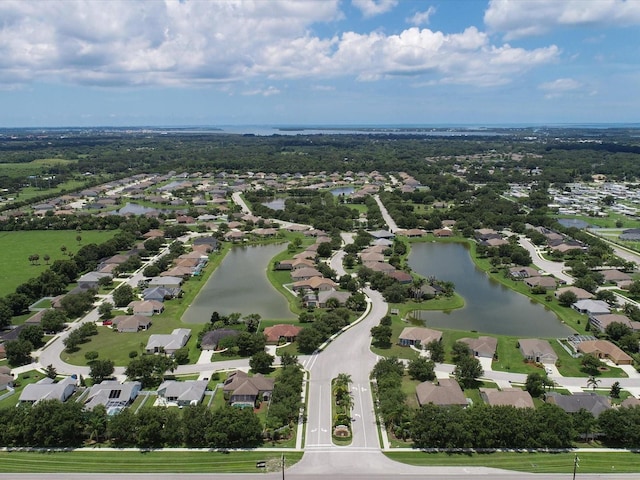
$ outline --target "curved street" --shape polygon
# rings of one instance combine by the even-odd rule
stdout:
[[[323,350],[309,356],[302,356],[298,359],[309,374],[303,459],[287,470],[287,477],[295,479],[325,478],[333,474],[345,479],[388,478],[390,472],[408,478],[440,478],[444,475],[452,479],[484,476],[491,478],[517,479],[526,474],[481,467],[416,467],[398,463],[381,454],[388,448],[386,433],[382,432],[383,446],[380,443],[369,375],[378,358],[370,349],[370,331],[387,312],[387,305],[379,292],[366,288],[364,290],[369,306],[366,315],[329,342]],[[353,398],[353,438],[350,446],[335,446],[332,441],[331,380],[343,372],[351,377],[350,387]],[[42,367],[52,364],[60,374],[80,374],[88,377],[89,369],[68,364],[60,358],[63,348],[63,340],[70,333],[68,329],[47,345],[39,354],[39,362],[26,368]],[[246,367],[247,359],[178,366],[176,374],[188,374]],[[485,377],[501,385],[524,382],[526,375],[514,373],[493,371],[485,367]],[[626,379],[603,379],[600,387],[608,387],[616,380],[625,388],[640,393],[640,374]],[[572,378],[552,375],[558,386],[571,389],[585,389],[587,378]],[[329,261],[330,266],[340,275],[346,274],[341,264],[345,251],[339,250]],[[215,475],[220,478],[278,478],[279,474]],[[76,328],[82,323],[98,320],[97,307],[70,328]],[[155,478],[210,478],[210,475],[154,475]],[[453,365],[437,364],[436,371],[440,376],[447,376],[453,370]],[[12,475],[10,477],[0,474],[0,478],[42,478],[39,474]],[[100,474],[79,476],[66,474],[62,478],[102,478]],[[109,478],[118,477],[134,479],[143,476],[110,474]],[[345,244],[353,241],[353,234],[342,234]],[[385,219],[389,216],[383,204],[377,198]],[[542,479],[560,478],[555,475],[534,475]],[[116,369],[116,375],[124,375],[124,366]],[[392,221],[387,223],[392,231],[398,227]],[[613,478],[608,476],[588,476],[595,478]],[[620,478],[634,478],[620,474]],[[55,475],[46,475],[55,480]]]

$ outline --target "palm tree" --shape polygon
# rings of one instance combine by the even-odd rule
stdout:
[[[591,386],[594,391],[599,384],[600,382],[601,381],[593,376],[590,376],[587,381],[587,385],[588,387]]]

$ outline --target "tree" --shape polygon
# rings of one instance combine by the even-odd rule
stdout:
[[[49,265],[49,262],[51,257],[47,254],[46,253],[43,257],[44,260],[47,265]]]
[[[404,373],[404,365],[401,360],[396,357],[391,357],[387,358],[384,358],[378,361],[372,370],[370,376],[377,380],[389,374],[394,374],[400,377],[402,377]]]
[[[8,342],[4,345],[8,363],[13,366],[19,366],[28,364],[32,362],[31,353],[34,347],[29,341],[21,339]]]
[[[24,340],[30,342],[34,349],[38,349],[44,345],[43,338],[44,333],[42,327],[39,325],[27,325],[19,332],[19,339]]]
[[[114,305],[109,302],[105,302],[99,305],[98,311],[100,318],[104,320],[112,318],[113,316],[112,309],[113,311],[113,306]]]
[[[11,325],[12,315],[13,315],[12,311],[10,307],[4,299],[0,299],[0,330],[1,330]]]
[[[260,373],[265,374],[270,372],[275,358],[271,355],[264,351],[258,351],[252,355],[249,361],[250,366],[252,371],[256,373]]]
[[[51,364],[47,366],[45,370],[45,375],[48,377],[46,378],[55,379],[57,376],[57,371],[53,365]]]
[[[114,371],[114,361],[107,359],[102,360],[95,360],[90,363],[90,372],[89,374],[92,379],[94,384],[100,383],[104,380],[111,377]]]
[[[331,244],[327,242],[323,242],[318,245],[317,251],[317,255],[322,258],[327,258],[331,256],[332,251]]]
[[[127,284],[123,284],[113,292],[113,300],[116,307],[122,307],[126,306],[135,299],[135,296],[132,287]]]
[[[594,392],[600,382],[600,380],[596,378],[592,375],[587,380],[587,385],[588,387],[591,386]]]
[[[64,329],[64,325],[66,318],[63,312],[54,309],[50,309],[45,312],[42,317],[40,325],[45,333],[58,333]]]
[[[526,391],[533,397],[540,397],[545,391],[545,387],[548,381],[545,376],[537,372],[534,372],[527,375],[525,386]]]
[[[452,356],[453,362],[457,364],[461,358],[467,357],[471,356],[471,350],[469,346],[465,343],[460,341],[456,341],[452,347]]]
[[[576,294],[572,291],[568,290],[561,293],[558,297],[558,301],[562,306],[566,307],[570,307],[578,300]]]
[[[582,357],[581,363],[582,367],[581,370],[591,376],[599,375],[599,369],[602,365],[602,362],[597,358],[591,354],[587,354]]]
[[[624,336],[632,334],[632,330],[629,326],[624,324],[620,322],[613,322],[607,325],[605,329],[605,333],[612,341],[617,342]]]
[[[188,347],[185,346],[178,349],[174,352],[173,357],[175,361],[178,365],[182,365],[190,363],[189,362],[189,351]]]
[[[98,279],[98,285],[101,287],[109,287],[114,284],[113,283],[113,278],[110,276],[103,276]]]
[[[372,327],[370,331],[373,339],[373,343],[376,347],[383,348],[390,348],[391,344],[392,328],[386,325],[378,325],[373,327]]]
[[[610,391],[610,397],[616,399],[620,398],[621,388],[620,383],[617,381],[612,384]]]
[[[410,361],[407,368],[407,371],[411,378],[422,382],[435,379],[435,365],[433,361],[421,356]]]
[[[290,366],[294,366],[298,365],[298,358],[296,355],[286,352],[284,352],[280,357],[280,362],[282,367],[285,368]]]
[[[470,388],[474,386],[476,382],[476,379],[482,376],[484,372],[480,362],[476,357],[469,355],[460,357],[456,364],[453,374],[460,384],[465,388]]]
[[[444,362],[445,356],[445,352],[444,347],[440,341],[436,340],[433,340],[425,345],[425,350],[430,351],[430,357],[433,362],[440,363]]]

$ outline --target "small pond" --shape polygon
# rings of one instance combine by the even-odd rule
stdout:
[[[430,327],[475,331],[492,334],[529,337],[565,337],[574,331],[563,324],[554,313],[525,296],[511,290],[489,277],[474,265],[464,245],[452,243],[414,243],[409,258],[409,266],[417,273],[425,277],[433,276],[439,279],[453,282],[457,293],[465,298],[465,307],[448,312],[417,311],[413,315]]]
[[[330,190],[333,195],[336,196],[345,195],[343,196],[348,196],[352,195],[355,191],[355,187],[346,186],[345,187],[341,187],[335,188]]]
[[[281,211],[285,209],[285,202],[286,198],[274,198],[270,200],[265,202],[260,203],[263,205],[274,210]]]
[[[283,319],[296,318],[289,309],[288,302],[270,283],[266,276],[266,270],[271,259],[285,248],[285,244],[234,247],[226,256],[215,272],[211,275],[193,302],[187,309],[182,317],[182,321],[188,323],[204,323],[208,322],[214,310],[223,315],[239,312],[244,316],[250,314],[258,314],[264,319]],[[195,279],[190,281],[199,281]]]

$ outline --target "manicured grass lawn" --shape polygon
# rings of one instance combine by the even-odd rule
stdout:
[[[79,235],[83,238],[79,244],[76,240],[77,232],[73,230],[64,231],[52,230],[50,231],[22,231],[0,232],[0,263],[3,267],[0,272],[0,296],[4,296],[14,292],[17,286],[38,275],[50,267],[43,259],[44,255],[50,255],[49,264],[59,259],[68,259],[59,248],[63,245],[67,247],[67,253],[73,253],[83,246],[92,243],[100,244],[111,238],[116,234],[118,230],[96,230],[84,231]],[[41,257],[35,266],[28,260],[29,256],[37,254]]]
[[[480,466],[535,473],[560,473],[569,475],[573,472],[575,453],[570,452],[562,453],[522,453],[500,452],[483,454],[475,453],[461,453],[457,454],[437,453],[417,452],[389,452],[384,454],[390,459],[408,464],[422,466]],[[579,452],[579,474],[594,473],[635,473],[639,471],[640,457],[637,453],[617,452]]]
[[[0,471],[7,473],[19,473],[32,472],[36,473],[57,472],[146,473],[196,473],[200,472],[221,473],[261,473],[256,468],[256,461],[267,461],[268,471],[280,471],[281,452],[266,452],[248,451],[238,452],[188,451],[137,452],[125,451],[88,451],[33,453],[35,452],[0,452]],[[298,462],[302,456],[302,452],[294,452],[286,451],[285,456],[285,465],[290,466]]]
[[[392,327],[391,348],[380,348],[372,345],[371,351],[376,354],[385,357],[394,357],[411,360],[418,357],[418,352],[409,347],[400,346],[398,343],[398,337],[404,328],[412,326],[410,323],[402,321],[398,315],[391,315],[392,321],[391,329]],[[390,308],[397,308],[396,303]]]

